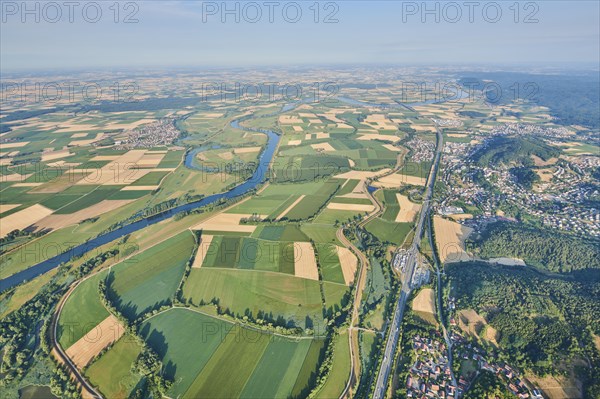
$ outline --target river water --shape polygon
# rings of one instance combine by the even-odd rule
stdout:
[[[240,120],[236,120],[231,123],[232,127],[244,130],[249,130],[266,134],[268,139],[266,147],[260,155],[257,168],[251,177],[239,185],[226,192],[215,194],[205,197],[200,200],[175,207],[150,217],[139,220],[99,236],[69,250],[26,269],[0,281],[0,292],[32,279],[55,268],[62,263],[68,261],[76,256],[80,256],[103,245],[144,228],[170,218],[180,213],[197,209],[216,202],[222,199],[231,199],[243,195],[256,187],[265,180],[266,174],[280,139],[279,135],[269,130],[256,130],[243,127],[239,124]],[[193,169],[198,169],[195,163],[195,158],[199,151],[191,150],[186,153],[185,165]],[[204,150],[212,148],[204,145]]]

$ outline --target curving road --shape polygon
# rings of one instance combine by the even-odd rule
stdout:
[[[348,332],[351,361],[351,368],[349,377],[343,392],[339,399],[350,398],[360,375],[360,364],[358,336],[358,327],[357,326],[360,313],[360,308],[362,296],[366,282],[366,269],[369,263],[364,253],[354,246],[343,234],[343,228],[339,228],[336,234],[337,238],[345,247],[350,249],[358,258],[359,262],[358,274],[356,284],[356,288],[354,292],[353,305],[351,320]],[[373,211],[366,216],[357,226],[361,227],[377,216],[383,211],[383,207],[368,190],[366,181],[364,184],[364,190],[375,207]]]
[[[375,399],[383,399],[385,396],[390,372],[399,337],[400,328],[406,303],[412,289],[411,283],[419,252],[419,245],[423,230],[424,223],[428,214],[443,146],[443,137],[439,128],[436,128],[437,132],[437,140],[435,156],[429,175],[424,199],[422,207],[416,227],[412,245],[408,251],[408,255],[405,268],[401,278],[403,282],[399,298],[396,305],[385,348],[384,357],[380,367],[373,397]]]
[[[82,397],[85,399],[91,398],[98,399],[102,398],[101,394],[96,391],[92,385],[88,383],[86,379],[64,351],[58,342],[57,335],[58,321],[64,305],[70,295],[83,279],[73,284],[59,302],[56,310],[52,317],[52,322],[50,331],[51,333],[51,339],[54,355],[61,362],[66,365],[70,372],[82,388]]]

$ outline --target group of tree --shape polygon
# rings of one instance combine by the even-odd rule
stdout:
[[[467,241],[468,250],[484,258],[511,257],[523,259],[530,265],[553,272],[568,272],[585,269],[600,269],[600,239],[578,237],[548,229],[529,226],[521,223],[503,222],[497,222],[488,226],[478,238]]]
[[[471,155],[471,159],[480,166],[492,166],[500,164],[516,164],[528,166],[534,164],[531,155],[534,155],[544,160],[559,156],[561,151],[555,147],[546,144],[541,138],[533,137],[494,136],[486,141],[485,145],[479,148]]]
[[[600,335],[600,278],[595,271],[579,271],[563,276],[547,275],[527,267],[517,267],[495,266],[480,262],[452,264],[447,269],[447,275],[456,298],[457,309],[473,309],[485,319],[497,332],[496,340],[500,347],[499,359],[517,366],[523,370],[531,370],[538,374],[563,374],[565,364],[570,365],[589,392],[600,392],[600,381],[593,376],[600,375],[600,353],[594,344],[594,335]],[[578,368],[574,365],[578,359],[588,359],[590,367]]]

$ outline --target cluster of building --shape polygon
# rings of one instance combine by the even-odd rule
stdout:
[[[461,395],[453,378],[447,356],[447,349],[444,343],[435,339],[420,336],[416,335],[413,339],[413,345],[417,358],[411,368],[406,383],[407,392],[406,396],[409,398],[441,398],[448,399],[457,398]]]
[[[404,145],[412,150],[412,154],[411,159],[414,162],[428,162],[432,160],[434,156],[435,147],[435,143],[431,141],[424,140],[418,137],[415,137]]]
[[[573,132],[566,128],[561,126],[547,126],[536,124],[507,123],[496,126],[490,131],[490,135],[537,135],[547,137],[566,139],[573,138]]]
[[[550,178],[535,184],[533,189],[526,188],[516,183],[514,176],[506,166],[480,167],[471,162],[468,155],[472,146],[468,143],[446,143],[444,147],[444,168],[441,172],[441,177],[446,184],[447,194],[441,204],[442,210],[457,202],[475,206],[487,217],[494,216],[502,204],[510,204],[520,209],[525,213],[537,217],[545,226],[581,235],[600,237],[600,209],[590,205],[600,197],[600,191],[593,173],[600,164],[600,158],[593,156],[572,157],[546,168]],[[563,128],[547,128],[528,125],[501,125],[509,132],[514,133],[513,129],[524,129],[530,132],[550,132],[556,136],[569,132]],[[494,186],[495,191],[482,187],[480,180],[482,176],[485,181]]]
[[[458,119],[432,119],[432,121],[441,127],[448,127],[450,128],[459,127],[463,125],[462,121]]]
[[[117,142],[115,147],[118,149],[146,148],[170,145],[179,137],[180,131],[174,126],[174,120],[166,118],[144,125],[127,133],[127,137],[119,142]]]
[[[509,365],[503,362],[498,362],[488,361],[485,351],[472,343],[465,340],[463,336],[455,331],[451,331],[452,346],[456,355],[454,361],[473,361],[476,365],[476,370],[464,376],[461,375],[458,381],[458,389],[461,393],[466,391],[479,374],[480,370],[485,370],[495,375],[499,380],[503,382],[508,390],[517,397],[521,399],[544,399],[540,390],[522,377],[519,372]]]

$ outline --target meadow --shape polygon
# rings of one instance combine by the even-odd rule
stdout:
[[[245,398],[268,397],[287,397],[301,394],[314,380],[324,341],[317,339],[290,339],[252,330],[187,309],[176,308],[160,314],[146,321],[141,327],[142,334],[151,347],[155,347],[167,369],[168,377],[174,379],[175,383],[169,393],[171,397],[193,398],[204,397],[240,397]]]
[[[221,310],[229,312],[240,317],[247,315],[257,318],[286,321],[286,325],[312,328],[318,325],[322,326],[323,316],[323,309],[319,282],[309,279],[299,278],[286,274],[247,270],[229,270],[205,268],[192,270],[183,288],[184,297],[195,306],[215,301]]]
[[[110,315],[104,306],[101,301],[98,287],[101,280],[107,276],[107,272],[102,272],[87,279],[78,285],[65,303],[58,323],[57,338],[61,346],[65,349],[67,349],[85,335],[102,321]]]
[[[93,385],[97,387],[107,398],[122,399],[129,398],[133,390],[141,379],[140,375],[132,370],[133,365],[141,351],[139,346],[131,336],[125,335],[108,350],[98,358],[86,369],[85,374]]]
[[[133,320],[148,311],[170,302],[182,279],[186,265],[192,255],[195,245],[195,239],[190,231],[183,232],[156,245],[132,257],[113,267],[107,279],[108,294],[117,307],[126,317]]]

